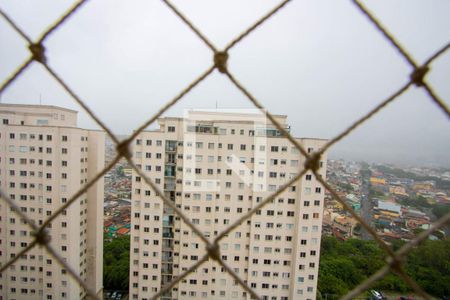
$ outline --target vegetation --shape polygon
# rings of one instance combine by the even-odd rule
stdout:
[[[369,184],[369,197],[372,198],[376,198],[385,199],[386,197],[386,195],[382,192],[374,188]]]
[[[124,177],[125,175],[123,166],[119,165],[121,166],[119,166],[115,169],[116,173],[116,175],[120,177]]]
[[[449,213],[450,213],[450,204],[442,204],[440,205],[435,205],[432,210],[432,213],[438,218],[440,218]],[[446,227],[450,229],[450,222],[449,224],[448,222]]]
[[[104,290],[128,290],[129,282],[129,260],[130,238],[129,236],[123,236],[110,240],[105,240],[104,244],[103,267],[103,274]]]
[[[426,176],[418,175],[414,173],[405,171],[401,169],[388,167],[388,166],[381,165],[376,168],[381,172],[393,175],[399,178],[405,178],[412,179],[416,181],[434,181],[438,189],[442,189],[446,190],[450,189],[450,181],[440,179],[440,178],[432,176]]]
[[[354,190],[351,184],[343,182],[338,182],[337,184],[340,188],[348,193],[350,193],[354,191]]]
[[[446,204],[448,205],[437,205],[433,207],[432,212],[437,218],[440,218],[445,215],[449,213],[450,213],[450,205]]]
[[[408,206],[419,208],[427,208],[431,207],[431,205],[424,196],[411,196],[410,197],[406,197],[404,198],[400,197],[398,198],[401,205]]]
[[[339,298],[382,267],[385,263],[385,255],[375,242],[352,239],[341,241],[333,237],[323,237],[322,244],[318,289],[322,298],[332,299]],[[430,294],[437,297],[442,297],[450,294],[450,260],[450,239],[435,241],[428,240],[418,247],[412,250],[408,256],[405,265],[406,272],[421,286]],[[378,290],[400,293],[410,292],[410,287],[397,275],[390,273],[375,284],[374,288]],[[400,247],[403,242],[397,242],[393,244],[394,251]]]

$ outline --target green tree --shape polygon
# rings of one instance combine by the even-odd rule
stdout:
[[[341,241],[333,237],[323,237],[322,241],[318,288],[322,298],[336,299],[343,295],[385,265],[385,254],[375,242],[352,239]],[[434,296],[439,297],[450,294],[450,251],[450,239],[432,241],[428,240],[412,250],[405,260],[404,269],[425,291]],[[402,293],[410,291],[410,287],[400,278],[396,274],[390,273],[375,283],[374,288],[384,291],[390,291]],[[392,244],[393,250],[398,250],[405,242],[398,241]]]
[[[437,205],[433,207],[432,212],[437,218],[440,218],[445,215],[449,213],[450,213],[450,206],[449,204],[445,204],[443,205]]]
[[[128,290],[129,272],[129,256],[130,240],[129,236],[123,236],[114,239],[110,241],[105,241],[104,245],[103,266],[103,277],[104,287],[107,291],[109,289],[122,290]]]
[[[117,176],[122,177],[126,176],[125,175],[123,166],[119,166],[115,169],[116,171]]]

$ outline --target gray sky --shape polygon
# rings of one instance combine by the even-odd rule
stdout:
[[[230,51],[229,69],[272,113],[287,115],[295,136],[329,138],[339,133],[405,83],[411,71],[407,64],[349,0],[295,0]],[[115,133],[128,134],[156,112],[158,108],[173,97],[212,64],[212,53],[162,2],[154,0],[133,1],[91,0],[84,6],[46,41],[47,57],[51,66]],[[441,111],[432,103],[421,89],[411,88],[408,92],[332,149],[332,156],[393,162],[450,164],[450,123]],[[364,2],[419,63],[450,40],[450,0],[378,0]],[[217,47],[221,48],[280,1],[203,1],[195,0],[173,2]],[[71,97],[36,63],[2,94],[2,103],[38,103],[41,94],[43,104],[56,105],[81,110]],[[252,108],[250,102],[216,70],[212,75],[178,103],[166,115],[181,116],[184,108],[215,108],[217,102],[219,108]],[[73,1],[0,0],[0,6],[30,37],[35,38],[71,5]],[[4,20],[0,18],[0,82],[28,57],[26,44]],[[427,80],[448,105],[450,99],[450,52],[434,62]],[[96,124],[80,111],[79,122],[81,127],[93,128]]]

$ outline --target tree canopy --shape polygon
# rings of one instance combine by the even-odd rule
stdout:
[[[103,265],[103,274],[104,290],[128,290],[129,284],[129,262],[130,236],[122,236],[109,241],[105,240],[104,246]]]
[[[367,241],[352,239],[341,241],[333,237],[323,237],[322,242],[318,289],[322,298],[333,299],[338,299],[374,273],[385,264],[385,254],[374,241]],[[450,260],[450,239],[433,241],[428,240],[411,251],[405,262],[405,270],[412,278],[430,294],[437,297],[442,297],[450,294]],[[383,291],[402,293],[410,291],[410,287],[399,277],[393,273],[389,273],[375,284],[374,288]],[[403,242],[397,242],[392,245],[394,250],[400,248]]]

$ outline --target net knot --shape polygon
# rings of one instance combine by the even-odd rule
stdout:
[[[206,248],[208,254],[211,259],[218,261],[220,258],[220,252],[219,245],[216,243],[215,243],[208,245]]]
[[[127,139],[117,144],[116,149],[119,154],[124,157],[128,159],[131,159],[131,153],[129,147],[130,141]]]
[[[36,44],[31,44],[29,45],[29,49],[32,54],[33,60],[37,61],[41,63],[46,63],[47,60],[45,54],[45,50],[44,46],[40,43]]]
[[[215,67],[220,71],[218,72],[224,73],[227,71],[227,67],[228,53],[226,52],[215,52],[214,57],[214,63]]]
[[[403,261],[403,258],[398,256],[394,256],[396,257],[388,257],[386,260],[387,264],[389,265],[392,270],[399,272],[401,272],[402,265]]]
[[[411,80],[415,85],[419,87],[424,85],[423,79],[429,70],[429,68],[426,64],[425,66],[418,67],[414,70],[410,76]]]
[[[35,238],[36,242],[40,245],[45,245],[49,243],[51,239],[50,235],[48,233],[45,229],[41,229],[39,230],[32,233],[32,234]]]
[[[313,171],[314,172],[318,170],[320,165],[320,163],[321,153],[317,152],[310,154],[309,156],[306,160],[304,164],[305,169],[309,169]]]

